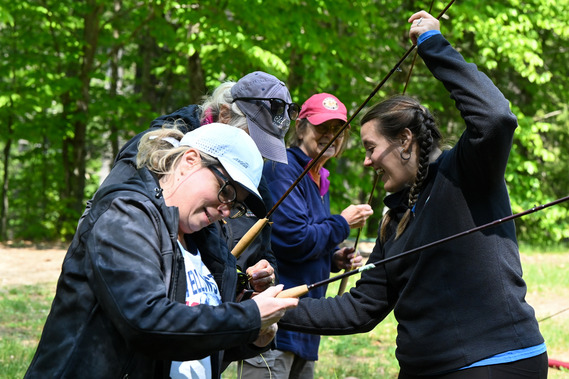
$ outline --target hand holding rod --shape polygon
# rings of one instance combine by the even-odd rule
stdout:
[[[375,268],[379,266],[395,260],[441,244],[472,233],[483,230],[520,217],[542,210],[546,208],[563,202],[569,200],[569,196],[564,197],[546,204],[537,206],[528,210],[499,219],[491,222],[450,236],[412,249],[385,259],[364,265],[356,270],[346,272],[336,276],[313,284],[294,287],[280,292],[276,297],[289,297],[293,296],[297,297],[305,294],[312,289],[321,286],[366,270]]]

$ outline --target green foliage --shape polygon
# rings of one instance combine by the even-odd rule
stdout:
[[[416,10],[428,9],[432,2],[368,0],[348,2],[239,0],[187,2],[172,1],[38,1],[16,2],[0,0],[0,132],[0,146],[11,146],[0,165],[7,176],[7,209],[2,209],[8,228],[0,231],[0,238],[67,239],[72,234],[85,201],[92,196],[101,178],[99,170],[106,167],[121,143],[146,127],[153,118],[197,101],[225,80],[235,80],[254,70],[265,70],[286,82],[295,101],[301,103],[316,92],[330,92],[341,98],[352,115],[410,46],[407,19]],[[542,0],[493,2],[480,0],[454,3],[441,22],[442,32],[467,59],[478,64],[495,82],[511,102],[520,123],[506,176],[515,212],[567,195],[569,154],[568,69],[565,58],[568,44],[569,1]],[[364,152],[359,141],[359,113],[351,124],[351,141],[343,157],[329,162],[333,212],[339,212],[353,202],[367,202],[374,174],[362,166]],[[406,94],[417,97],[432,110],[449,141],[455,140],[464,128],[459,114],[444,88],[435,80],[418,57]],[[553,246],[569,239],[569,206],[564,204],[516,222],[520,241]],[[402,93],[412,59],[408,58],[371,100],[371,104],[387,96]],[[383,190],[379,184],[373,202],[376,213],[363,232],[363,237],[374,238],[381,213]],[[437,15],[447,2],[433,2],[432,14]]]

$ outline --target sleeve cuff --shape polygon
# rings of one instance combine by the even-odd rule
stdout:
[[[423,42],[429,38],[433,36],[442,33],[438,30],[430,30],[420,35],[417,40],[417,46],[418,46]]]

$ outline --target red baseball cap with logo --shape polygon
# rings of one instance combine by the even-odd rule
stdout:
[[[310,123],[314,125],[318,125],[329,120],[336,119],[342,120],[343,122],[347,122],[347,110],[344,104],[335,96],[327,93],[320,93],[312,96],[303,104],[298,118],[300,119],[307,118]]]

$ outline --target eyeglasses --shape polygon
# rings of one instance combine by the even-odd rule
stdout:
[[[232,100],[232,102],[239,101],[270,101],[270,112],[273,117],[276,116],[284,115],[285,108],[288,106],[288,115],[291,121],[297,120],[301,108],[298,104],[294,103],[288,103],[283,100],[279,98],[267,98],[245,97],[239,97]]]
[[[240,201],[236,200],[237,196],[237,191],[234,185],[230,183],[228,179],[214,166],[207,166],[211,171],[224,182],[217,194],[218,200],[223,204],[231,204],[230,208],[231,212],[229,218],[234,219],[238,218],[244,215],[247,211],[247,207]]]
[[[314,128],[314,130],[318,133],[323,135],[330,132],[334,135],[335,135],[341,130],[344,125],[344,123],[325,122],[318,125],[309,124]]]

